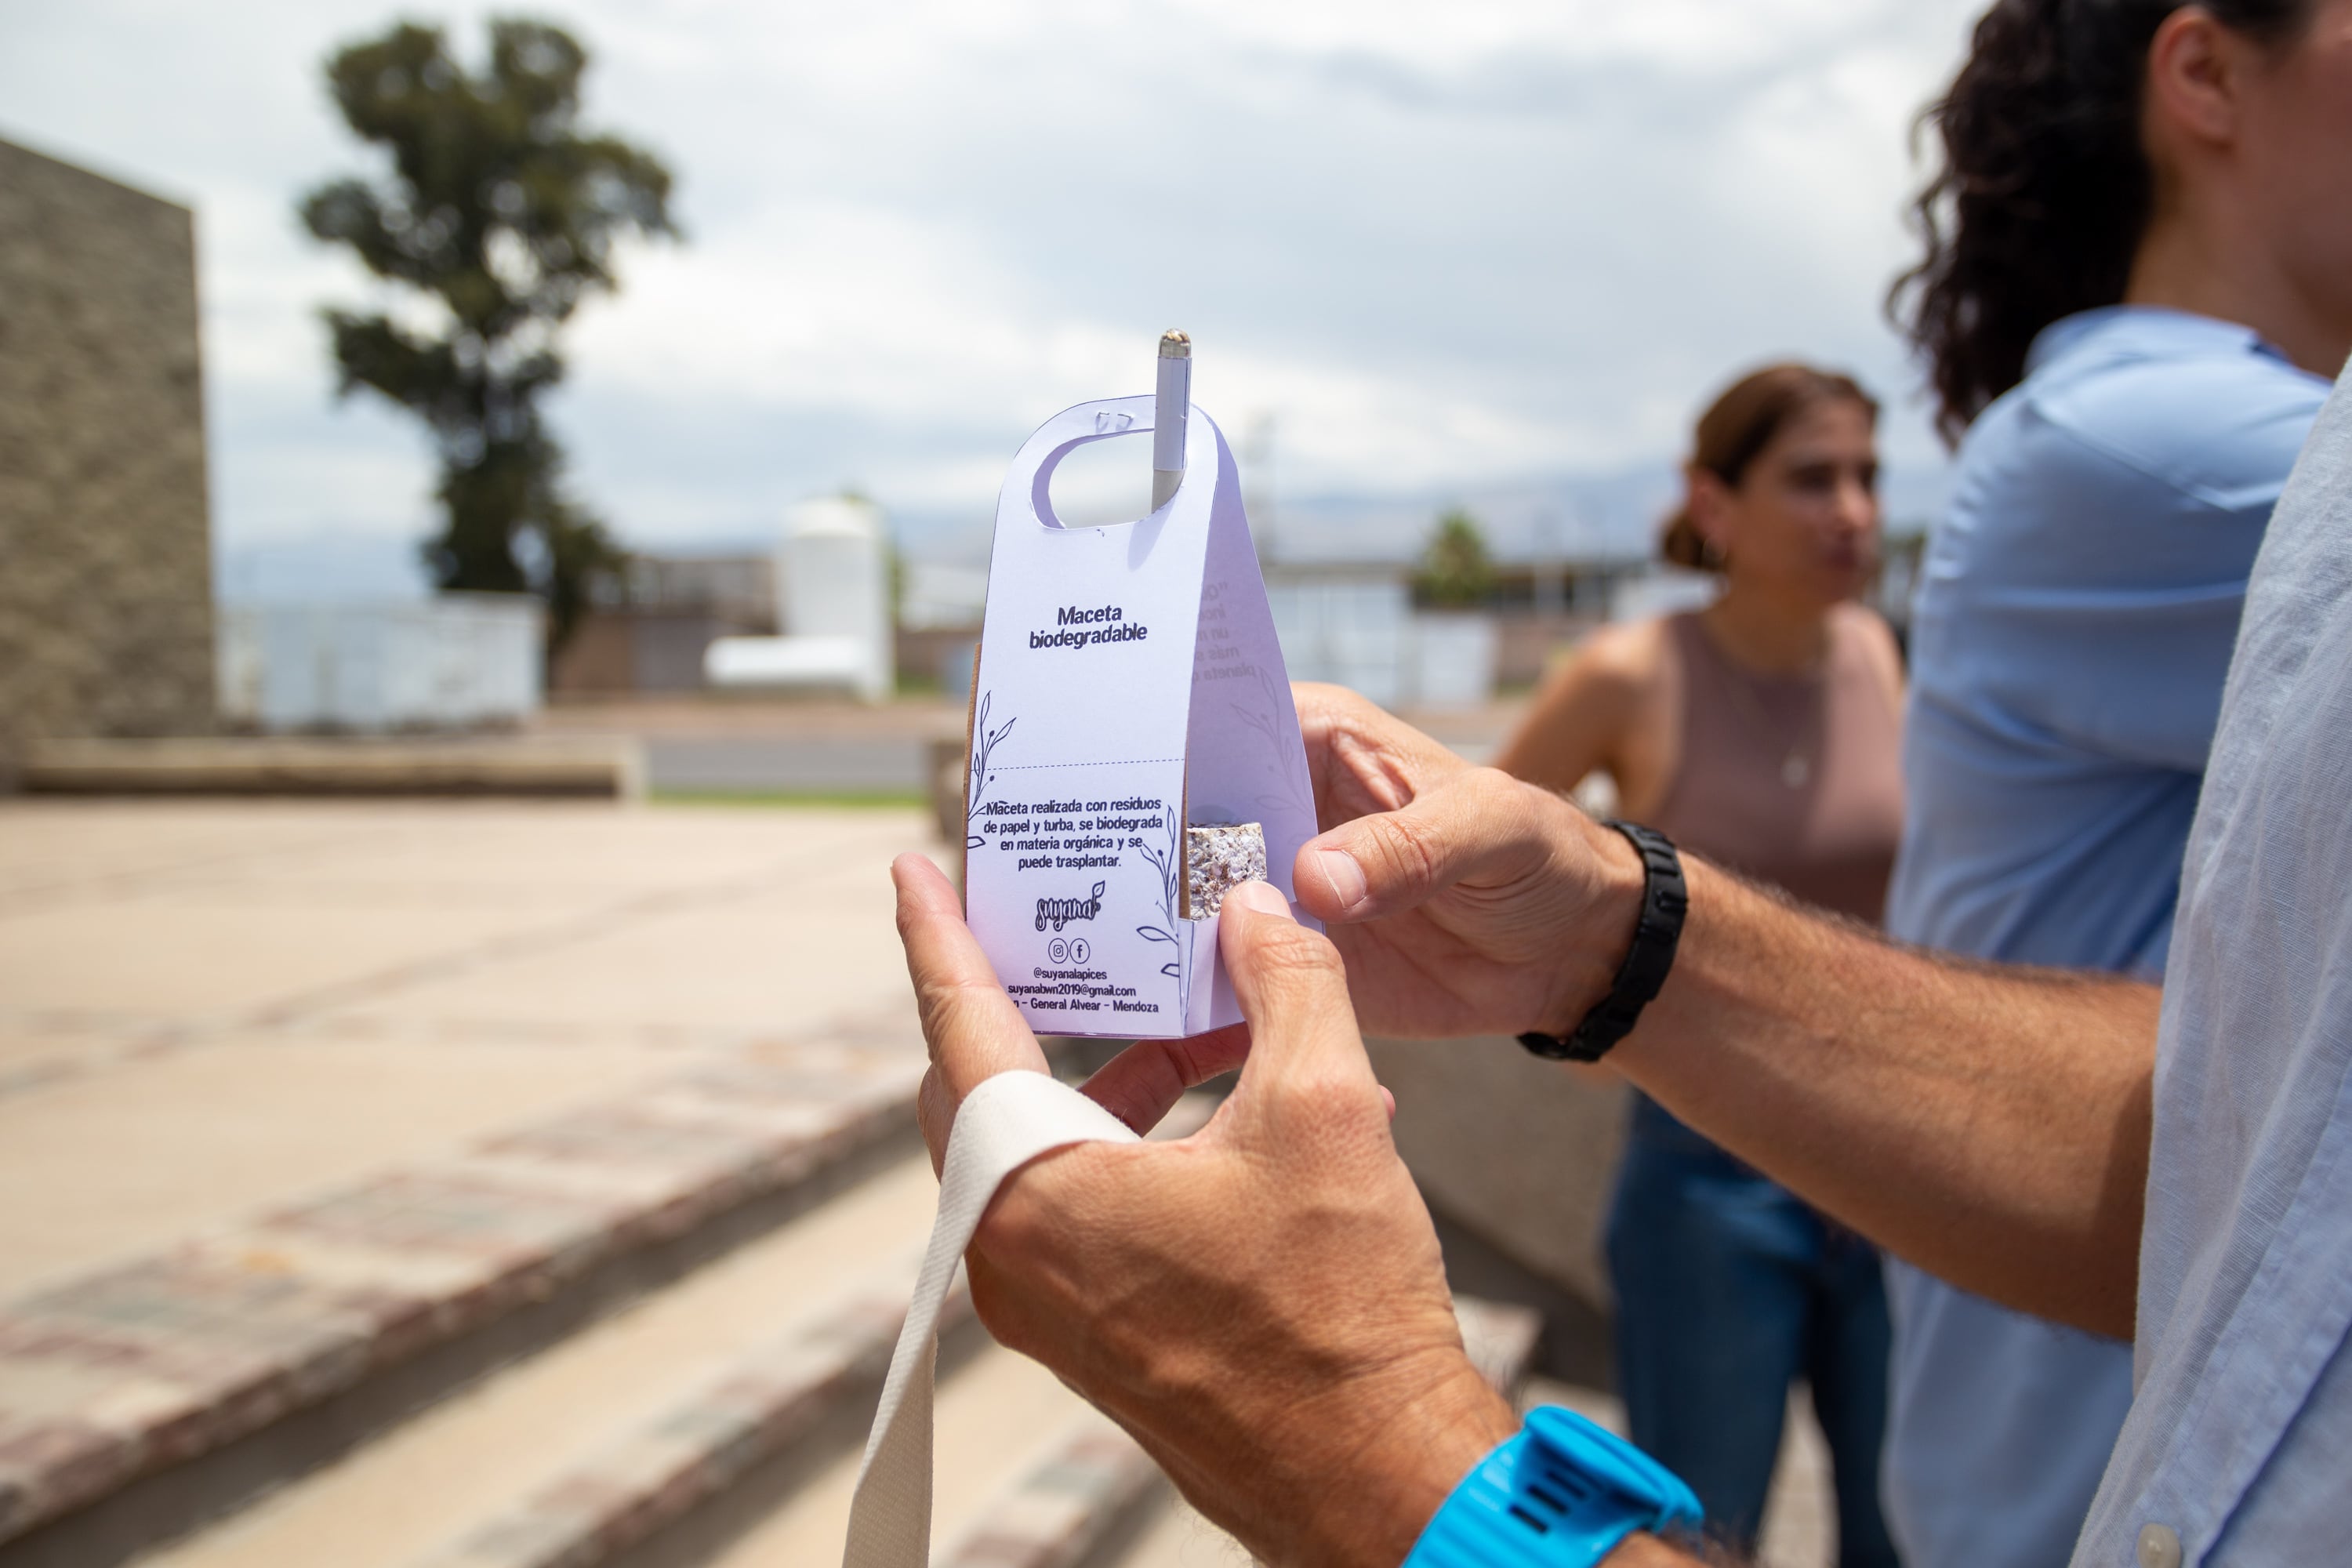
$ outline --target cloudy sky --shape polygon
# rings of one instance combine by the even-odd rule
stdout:
[[[1178,4],[567,0],[535,12],[571,26],[594,52],[587,118],[655,148],[677,172],[687,243],[630,251],[623,296],[588,307],[572,332],[572,379],[553,409],[583,491],[632,543],[656,548],[761,537],[796,497],[852,483],[882,499],[917,543],[960,553],[981,541],[1002,468],[1026,431],[1067,403],[1146,388],[1159,330],[1182,324],[1201,345],[1195,399],[1239,440],[1272,421],[1280,495],[1423,499],[1667,468],[1698,402],[1734,368],[1790,353],[1852,366],[1893,398],[1889,460],[1915,478],[1937,467],[1911,371],[1878,311],[1885,283],[1911,249],[1898,210],[1915,179],[1907,124],[1953,68],[1976,0],[1557,0],[1552,4],[1197,0]],[[470,58],[483,12],[346,0],[0,0],[0,133],[197,207],[217,531],[229,547],[321,537],[405,541],[429,526],[430,470],[420,437],[388,409],[333,400],[317,306],[372,297],[358,268],[307,241],[291,213],[304,187],[366,162],[325,100],[319,65],[332,48],[404,15],[449,23]]]

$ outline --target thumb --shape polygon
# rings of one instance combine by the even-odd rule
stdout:
[[[1301,847],[1293,872],[1302,905],[1327,921],[1351,923],[1411,910],[1459,883],[1502,884],[1538,868],[1550,852],[1541,830],[1540,807],[1550,796],[1495,769],[1475,769],[1444,782],[1398,810],[1360,818],[1326,833]]]
[[[1339,952],[1326,937],[1297,923],[1281,892],[1263,881],[1252,881],[1231,890],[1223,903],[1219,932],[1220,949],[1253,1041],[1236,1097],[1306,1089],[1319,1095],[1360,1096],[1368,1106],[1380,1107],[1380,1089],[1362,1045]]]
[[[892,863],[898,926],[931,1062],[918,1098],[918,1121],[937,1170],[942,1166],[956,1111],[969,1093],[988,1078],[1007,1070],[1048,1071],[1044,1052],[962,918],[957,893],[938,868],[922,856],[908,853]]]

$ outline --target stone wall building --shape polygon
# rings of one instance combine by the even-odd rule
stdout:
[[[0,141],[0,788],[16,773],[26,742],[34,738],[202,733],[215,725],[213,620],[193,213],[179,205]]]

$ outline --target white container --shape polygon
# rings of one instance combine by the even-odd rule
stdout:
[[[215,647],[216,702],[221,717],[235,727],[249,727],[258,723],[262,684],[261,619],[259,611],[247,605],[217,605],[215,613]]]
[[[1406,700],[1410,705],[1428,709],[1480,708],[1491,700],[1495,685],[1499,648],[1499,632],[1491,616],[1475,612],[1416,614],[1412,620],[1412,682]]]
[[[1704,608],[1721,594],[1721,580],[1711,574],[1662,567],[1620,581],[1610,599],[1609,618],[1613,622],[1639,621]]]
[[[779,637],[730,637],[714,640],[705,657],[705,677],[713,686],[782,689],[842,689],[870,703],[888,700],[895,684],[895,646],[885,522],[878,508],[860,499],[829,498],[799,503],[790,510],[777,556]]]
[[[517,595],[449,594],[423,602],[249,606],[222,616],[219,658],[227,715],[272,733],[331,731],[367,733],[467,730],[519,724],[541,706],[542,610],[537,599]]]
[[[1402,580],[1336,575],[1331,578],[1270,582],[1268,601],[1288,668],[1295,679],[1329,682],[1348,687],[1377,703],[1392,708],[1403,699],[1411,616],[1409,590]]]
[[[713,639],[705,655],[705,673],[712,684],[730,687],[805,688],[838,687],[863,691],[871,662],[867,647],[860,638],[816,636],[813,637],[736,637]]]

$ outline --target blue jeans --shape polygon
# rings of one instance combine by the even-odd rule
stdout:
[[[1878,1466],[1885,1426],[1889,1326],[1877,1253],[1869,1244],[1827,1223],[1799,1199],[1726,1153],[1640,1095],[1608,1222],[1607,1254],[1617,1298],[1615,1358],[1632,1438],[1689,1483],[1706,1510],[1710,1530],[1752,1548],[1778,1454],[1791,1382],[1806,1380],[1832,1458],[1842,1568],[1877,1568],[1898,1562],[1878,1504]]]

